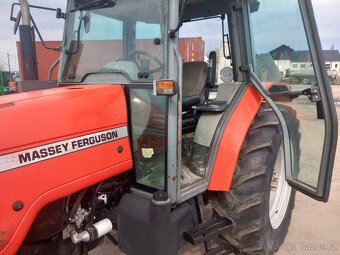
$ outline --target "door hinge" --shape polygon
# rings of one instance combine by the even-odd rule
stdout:
[[[239,68],[239,69],[241,72],[245,72],[249,71],[249,66],[247,65],[241,65]]]

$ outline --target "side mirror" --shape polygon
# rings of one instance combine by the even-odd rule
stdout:
[[[87,11],[84,16],[83,19],[84,25],[84,29],[85,33],[89,33],[90,29],[90,12]]]
[[[20,23],[21,18],[22,14],[21,16],[21,11],[20,9],[15,19],[14,30],[14,35],[16,34]]]
[[[222,30],[223,48],[223,52],[224,58],[230,60],[231,58],[230,54],[231,54],[230,42],[229,35],[229,34],[225,32],[225,23],[224,25],[225,19],[225,14],[222,14],[221,17],[222,26]],[[225,40],[226,39],[228,40]]]

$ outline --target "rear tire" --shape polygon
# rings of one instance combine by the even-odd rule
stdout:
[[[285,172],[283,148],[283,137],[281,127],[278,118],[271,108],[266,105],[262,105],[255,118],[249,130],[241,151],[235,171],[231,187],[229,192],[215,192],[211,193],[210,200],[214,210],[218,215],[228,218],[233,222],[233,229],[223,235],[226,240],[238,249],[244,254],[258,254],[271,255],[277,250],[283,242],[288,231],[295,199],[295,191],[289,187],[285,179]],[[298,122],[296,119],[296,113],[292,108],[284,106],[284,110],[288,110],[291,119],[298,127]]]

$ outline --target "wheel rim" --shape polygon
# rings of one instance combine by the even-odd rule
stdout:
[[[269,209],[269,215],[271,224],[273,229],[277,229],[281,224],[283,220],[288,207],[291,192],[291,188],[286,181],[285,176],[284,150],[283,145],[281,145],[278,152],[274,167],[274,170],[271,185]]]

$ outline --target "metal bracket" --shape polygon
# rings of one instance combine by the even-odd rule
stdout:
[[[239,3],[235,5],[234,4],[233,9],[234,11],[242,9],[242,3]]]
[[[239,69],[241,72],[245,72],[249,71],[249,66],[247,65],[243,65],[239,67]]]
[[[302,95],[306,95],[312,103],[313,102],[317,102],[321,101],[321,97],[320,90],[318,86],[314,86],[310,88],[302,91]]]

